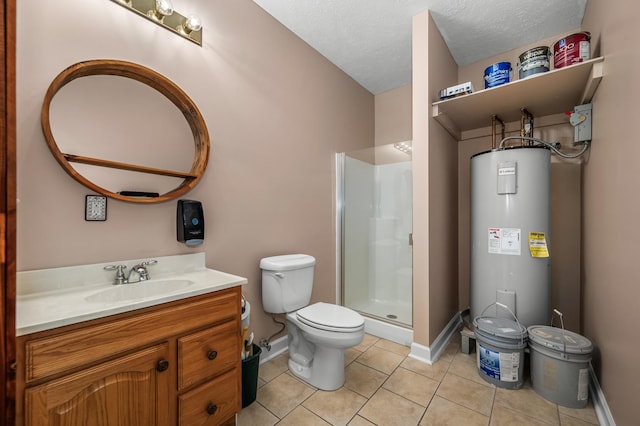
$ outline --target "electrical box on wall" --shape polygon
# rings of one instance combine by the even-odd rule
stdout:
[[[204,239],[204,219],[202,206],[201,202],[193,200],[178,200],[177,205],[177,240],[191,247],[202,244]]]
[[[579,145],[592,140],[592,103],[582,105],[575,106],[573,111],[570,115],[570,122],[573,127],[574,125],[574,145]]]

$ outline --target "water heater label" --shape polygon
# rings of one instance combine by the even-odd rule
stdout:
[[[521,229],[515,228],[488,228],[488,252],[491,254],[516,255],[521,255]]]
[[[497,194],[501,195],[508,194],[516,194],[517,190],[516,173],[516,162],[510,161],[506,161],[498,163],[497,190]]]
[[[544,232],[529,232],[529,247],[530,253],[533,258],[549,258],[549,253]]]

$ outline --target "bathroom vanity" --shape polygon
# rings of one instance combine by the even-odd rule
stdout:
[[[113,272],[105,274],[103,264],[18,273],[17,322],[17,424],[34,425],[84,425],[88,424],[149,425],[206,425],[235,424],[235,414],[241,410],[241,285],[247,283],[245,278],[204,268],[204,254],[157,258],[158,264],[149,268],[152,279],[147,282],[112,285]],[[123,286],[152,286],[162,282],[159,291],[151,290],[143,295],[138,289],[127,295]],[[97,273],[110,280],[94,286]],[[85,275],[89,270],[92,275],[91,280]],[[174,281],[179,284],[172,290],[171,285]]]

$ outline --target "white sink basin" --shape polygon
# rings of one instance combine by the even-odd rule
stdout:
[[[118,302],[138,299],[153,298],[172,293],[176,291],[181,290],[194,284],[194,281],[183,279],[168,279],[170,280],[145,281],[129,284],[121,284],[88,296],[84,299],[89,302]]]

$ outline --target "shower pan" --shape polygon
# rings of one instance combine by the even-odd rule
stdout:
[[[402,327],[412,328],[412,169],[410,143],[385,145],[358,151],[336,154],[337,183],[338,259],[342,304],[368,317]]]

